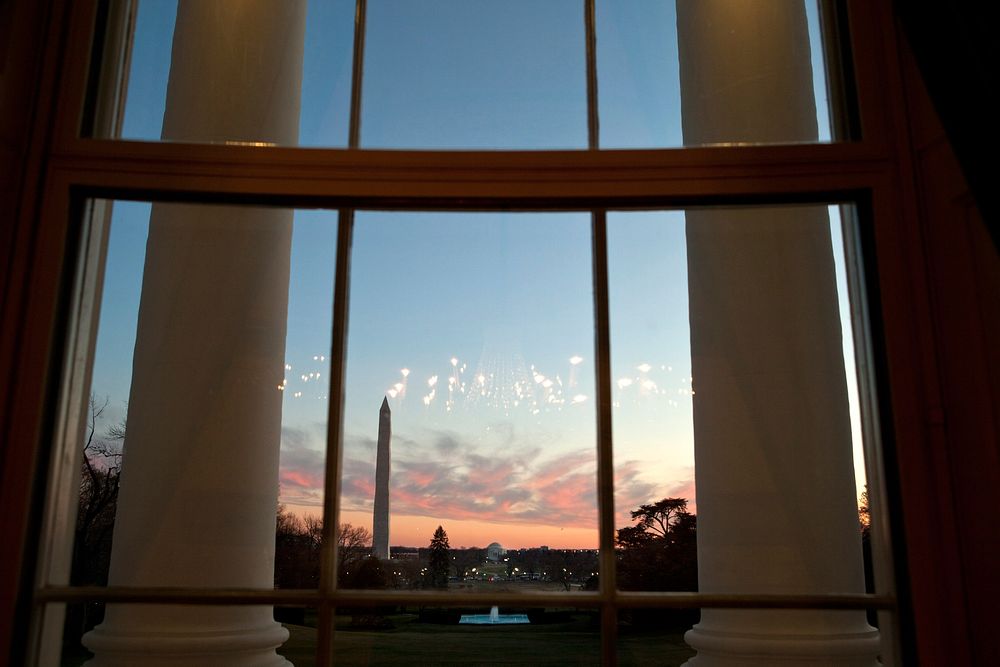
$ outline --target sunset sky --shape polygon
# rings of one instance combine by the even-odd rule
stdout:
[[[536,546],[592,548],[597,546],[595,405],[590,220],[588,213],[412,213],[359,211],[354,236],[346,386],[341,520],[370,528],[379,405],[388,395],[393,417],[390,544],[424,547],[438,524],[444,525],[453,546]],[[579,0],[536,2],[453,1],[427,3],[369,1],[361,140],[365,148],[586,148],[586,116],[583,19]],[[617,525],[627,525],[630,508],[668,496],[687,497],[695,510],[691,378],[683,212],[610,212],[609,253]],[[334,261],[337,217],[332,211],[296,210],[294,221],[281,449],[280,500],[296,513],[322,512]],[[601,142],[604,147],[682,146],[673,3],[597,1]],[[109,422],[121,417],[127,398],[150,204],[118,202],[114,210],[92,392],[110,398]],[[300,138],[301,145],[342,147],[346,144],[354,2],[309,2]],[[139,8],[124,137],[155,140],[160,136],[175,4],[144,0]],[[821,139],[829,139],[824,83],[816,77]],[[856,461],[860,461],[856,399],[852,389]],[[841,286],[844,274],[838,233],[833,234]],[[814,7],[809,2],[812,40],[818,35]],[[819,49],[814,49],[814,70],[821,71]]]

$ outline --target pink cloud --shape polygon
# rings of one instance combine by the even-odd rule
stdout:
[[[477,446],[452,433],[430,432],[425,439],[394,435],[391,488],[392,515],[509,524],[582,529],[597,529],[596,452],[587,446],[546,457],[544,448],[530,444],[487,448]],[[693,509],[693,479],[682,479],[671,487],[649,482],[649,464],[641,461],[627,461],[615,467],[615,499],[619,526],[630,524],[629,511],[642,504],[668,497],[687,497]],[[343,467],[341,504],[345,510],[370,512],[374,490],[374,443],[368,439],[349,439]]]
[[[322,489],[324,478],[322,472],[282,469],[279,476],[279,480],[282,485],[293,486],[308,489]]]

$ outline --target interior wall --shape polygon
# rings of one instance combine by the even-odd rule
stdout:
[[[903,86],[909,117],[910,152],[928,285],[942,414],[940,427],[945,453],[931,452],[936,464],[946,467],[947,480],[942,480],[935,490],[950,494],[952,512],[926,518],[932,531],[940,526],[939,540],[956,540],[958,572],[938,572],[939,577],[955,580],[955,597],[963,608],[944,607],[933,612],[961,619],[968,635],[971,665],[1000,664],[1000,644],[994,640],[997,599],[1000,595],[1000,503],[996,497],[1000,486],[1000,256],[908,47],[905,43],[900,48]]]
[[[53,313],[39,326],[31,326],[26,315],[32,295],[32,279],[42,272],[33,259],[38,237],[34,219],[41,198],[45,148],[54,97],[63,5],[59,1],[0,0],[0,325],[0,509],[0,663],[21,664],[22,637],[27,634],[30,606],[25,589],[25,546],[32,542],[31,509],[33,503],[38,435],[47,387],[47,350],[40,355],[26,348],[44,351],[52,335]]]

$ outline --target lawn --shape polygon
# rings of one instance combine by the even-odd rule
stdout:
[[[478,666],[501,665],[599,665],[600,640],[596,614],[591,611],[560,614],[558,622],[527,625],[506,625],[485,626],[451,625],[421,622],[416,614],[400,614],[387,617],[392,628],[378,630],[352,629],[348,617],[339,618],[335,635],[336,665],[423,665],[463,665]],[[682,631],[662,631],[636,630],[621,625],[618,644],[619,665],[680,665],[695,653],[683,642]],[[299,667],[313,667],[316,630],[308,626],[286,625],[292,635],[279,652]]]
[[[529,625],[466,625],[426,622],[435,613],[420,615],[417,608],[410,606],[404,611],[379,618],[379,628],[359,627],[356,619],[348,615],[337,616],[335,622],[335,661],[337,665],[375,665],[417,667],[444,665],[488,666],[493,665],[599,665],[600,638],[598,616],[595,611],[570,608],[531,611],[534,622]],[[680,665],[695,653],[683,642],[683,629],[636,627],[624,621],[618,628],[618,661],[621,666]],[[310,610],[299,623],[284,623],[291,636],[278,651],[297,667],[314,667],[317,638],[315,611]],[[76,667],[86,661],[90,655],[77,643],[64,647],[62,664],[66,667]],[[504,608],[501,613],[523,612],[527,610]],[[469,613],[488,613],[487,609],[468,609]]]

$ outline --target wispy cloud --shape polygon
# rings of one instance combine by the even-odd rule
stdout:
[[[394,514],[471,519],[502,523],[525,523],[596,528],[596,452],[585,448],[548,454],[543,442],[526,439],[511,423],[499,422],[490,426],[489,445],[473,442],[454,432],[428,429],[417,438],[393,437],[392,452],[391,508]],[[370,509],[374,469],[374,443],[353,437],[348,443],[349,456],[345,455],[342,504],[346,509]],[[366,466],[362,456],[371,461]]]
[[[325,453],[310,446],[314,439],[308,431],[300,428],[282,427],[279,478],[281,501],[289,504],[316,506],[322,505],[325,470]]]
[[[593,529],[597,526],[596,451],[591,446],[552,452],[549,443],[517,434],[510,425],[495,424],[488,445],[447,430],[426,429],[414,437],[394,433],[392,447],[391,509],[393,514],[514,524],[530,524]],[[319,505],[323,500],[324,453],[309,446],[310,437],[299,429],[283,429],[281,465],[281,500],[294,504]],[[628,460],[615,465],[615,501],[618,527],[630,524],[629,510],[666,496],[689,498],[693,510],[694,493],[693,470],[669,488],[648,480],[648,466],[639,460]],[[368,436],[347,436],[342,463],[341,505],[344,510],[371,511],[373,504],[376,442]]]
[[[639,506],[668,497],[688,499],[688,510],[696,514],[694,468],[690,467],[684,468],[682,474],[668,486],[654,483],[643,477],[646,465],[643,461],[630,460],[615,464],[615,483],[616,527],[622,527],[633,523],[629,512]]]

